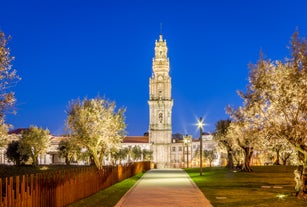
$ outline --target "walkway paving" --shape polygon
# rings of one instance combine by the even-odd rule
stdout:
[[[154,169],[145,173],[142,177],[121,199],[117,204],[116,207],[166,207],[213,207],[210,203],[202,193],[198,187],[193,182],[185,171],[181,169]]]

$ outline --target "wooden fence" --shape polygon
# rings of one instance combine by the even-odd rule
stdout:
[[[99,171],[94,167],[88,167],[51,172],[11,177],[0,179],[0,196],[2,195],[0,202],[0,207],[62,207],[86,197],[106,188],[118,182],[135,175],[143,171],[146,171],[150,169],[150,162],[139,162],[121,166],[108,166]]]

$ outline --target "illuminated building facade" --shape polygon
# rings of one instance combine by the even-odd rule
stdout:
[[[153,152],[153,161],[157,168],[162,168],[169,167],[170,163],[170,148],[172,136],[172,114],[173,100],[171,94],[171,78],[169,74],[170,68],[169,59],[167,55],[168,50],[165,39],[164,41],[162,35],[160,35],[159,40],[155,42],[155,55],[152,62],[152,75],[149,82],[149,102],[148,100],[149,108],[149,141],[151,144],[151,149]]]

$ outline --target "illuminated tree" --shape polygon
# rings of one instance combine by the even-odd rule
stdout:
[[[274,152],[275,152],[276,155],[275,160],[273,164],[276,165],[281,165],[281,164],[285,165],[287,161],[290,157],[293,152],[293,148],[286,139],[278,138],[267,137],[267,140],[265,140],[266,146],[266,148]],[[292,153],[289,153],[290,152]]]
[[[243,166],[242,164],[244,161],[244,153],[242,149],[238,147],[237,146],[233,152],[232,150],[232,155],[234,163],[235,168],[241,170]]]
[[[32,165],[36,167],[38,164],[38,156],[44,154],[48,148],[50,144],[49,134],[49,130],[48,129],[44,130],[35,126],[30,126],[30,128],[22,131],[22,137],[20,140],[18,148],[18,152],[23,155],[27,155],[32,158]]]
[[[231,122],[231,120],[227,119],[229,120],[220,120],[216,123],[216,127],[214,135],[214,139],[218,142],[219,147],[226,150],[227,154],[227,163],[226,167],[231,169],[232,168],[234,167],[233,159],[234,145],[233,140],[228,138],[227,136],[228,130],[228,128]]]
[[[244,106],[239,108],[235,110],[230,107],[227,108],[227,112],[231,115],[232,121],[229,125],[227,135],[227,139],[231,139],[233,143],[243,151],[243,158],[244,162],[242,164],[242,170],[247,172],[251,172],[253,171],[250,166],[252,157],[255,147],[259,149],[259,140],[261,136],[259,136],[260,131],[260,126],[253,118],[253,112],[247,107],[245,102]]]
[[[77,158],[80,154],[81,153],[81,149],[77,144],[73,143],[70,139],[65,139],[67,140],[61,140],[58,147],[60,157],[64,157],[65,159],[65,163],[68,165],[70,165],[71,161],[72,161]]]
[[[1,120],[0,118],[0,147],[4,147],[6,145],[8,141],[7,140],[7,136],[9,129],[9,125],[5,124],[3,119]]]
[[[151,161],[152,159],[152,157],[153,151],[145,149],[143,149],[142,152],[143,156],[143,160],[146,161]]]
[[[20,166],[21,164],[25,164],[25,162],[29,159],[29,155],[27,154],[22,155],[18,150],[19,146],[19,141],[13,141],[9,143],[7,148],[6,153],[7,158],[15,164],[15,165]]]
[[[116,161],[119,161],[119,164],[122,164],[122,160],[125,160],[127,157],[129,153],[129,149],[127,147],[125,148],[120,149],[117,151],[113,151],[113,153],[111,153],[112,162],[115,166]]]
[[[3,32],[0,31],[0,146],[4,144],[5,144],[5,140],[8,130],[9,126],[5,123],[5,114],[7,110],[11,108],[15,102],[15,96],[14,92],[11,91],[12,88],[20,78],[18,76],[15,69],[12,68],[12,63],[11,63],[14,59],[15,58],[10,55],[10,50],[7,46],[8,40]]]
[[[70,131],[71,137],[78,145],[82,147],[86,147],[92,158],[97,168],[101,170],[105,154],[106,155],[113,150],[119,150],[121,146],[122,140],[125,135],[125,128],[124,115],[125,109],[122,108],[117,111],[116,110],[115,102],[111,102],[98,97],[93,99],[84,99],[83,101],[77,100],[72,102],[69,106],[67,114],[68,115],[66,123],[67,127]]]
[[[200,160],[200,146],[197,146],[196,151],[195,149],[194,154],[192,160],[196,160],[198,163]],[[202,158],[202,163],[204,163],[205,158],[205,154],[203,149]],[[184,162],[184,158],[183,156],[183,160]]]
[[[210,168],[212,166],[212,162],[217,158],[216,151],[212,150],[204,150],[204,157],[207,161],[208,160]]]
[[[131,157],[133,160],[134,161],[140,160],[142,157],[142,151],[140,147],[141,146],[136,145],[131,149],[130,154],[131,152]]]
[[[249,83],[246,93],[241,95],[244,99],[245,106],[249,111],[253,111],[253,119],[261,123],[261,128],[268,136],[263,137],[274,143],[277,138],[286,141],[297,153],[298,158],[303,166],[295,171],[298,184],[296,188],[298,196],[306,196],[307,192],[306,176],[307,168],[307,91],[307,43],[305,39],[298,39],[298,32],[295,32],[291,40],[291,58],[287,58],[283,61],[279,61],[263,60],[262,54],[257,64],[250,66]]]
[[[282,151],[280,155],[280,158],[282,162],[282,165],[289,165],[293,164],[297,162],[297,157],[293,151]]]

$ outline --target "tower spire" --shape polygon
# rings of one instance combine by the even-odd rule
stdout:
[[[159,41],[163,41],[162,32],[162,22],[160,22],[160,33],[159,38],[160,36]]]

